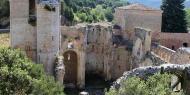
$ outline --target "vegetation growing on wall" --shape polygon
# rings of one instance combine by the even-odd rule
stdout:
[[[163,0],[163,5],[162,3],[161,9],[163,10],[162,25],[162,31],[165,32],[171,32],[175,33],[173,32],[180,33],[187,33],[187,23],[185,19],[185,16],[186,18],[184,7],[185,9],[184,2],[186,0]]]
[[[44,71],[42,65],[33,63],[22,53],[18,50],[11,49],[7,48],[4,48],[0,47],[0,94],[3,95],[26,95],[30,94],[35,95],[64,95],[63,89],[62,85],[55,82],[53,77],[47,76]]]
[[[182,92],[176,93],[173,92],[170,88],[171,75],[165,74],[156,74],[150,77],[147,80],[143,80],[138,77],[134,77],[130,78],[129,79],[124,81],[124,83],[123,81],[119,90],[113,89],[111,89],[108,93],[107,91],[106,95],[183,95],[183,93]]]

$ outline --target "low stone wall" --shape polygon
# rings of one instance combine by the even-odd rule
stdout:
[[[163,64],[166,64],[167,62],[161,58],[156,54],[153,52],[151,52],[149,56],[148,56],[152,62],[152,65],[155,66],[159,66]]]
[[[190,85],[189,78],[188,78],[190,74],[190,64],[183,65],[167,64],[163,64],[165,65],[158,66],[154,66],[142,67],[134,69],[130,71],[125,72],[123,75],[123,76],[118,79],[113,83],[112,88],[119,89],[125,80],[126,80],[134,76],[137,76],[144,79],[145,78],[146,80],[146,77],[153,75],[156,73],[160,73],[159,72],[163,73],[165,73],[163,72],[168,73],[176,75],[176,76],[181,78],[184,83],[185,84],[182,84],[183,91],[184,90],[187,94],[185,95],[189,95],[190,94],[189,85]]]
[[[152,45],[152,50],[153,54],[158,56],[161,60],[163,60],[168,63],[171,63],[171,60],[173,56],[176,52],[177,51],[175,51],[163,46],[155,44]]]

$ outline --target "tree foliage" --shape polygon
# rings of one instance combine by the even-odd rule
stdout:
[[[9,0],[0,0],[0,28],[4,28],[8,26],[9,26],[9,18],[8,20],[10,12],[9,11]]]
[[[0,51],[0,94],[3,95],[24,95],[28,94],[41,95],[64,95],[62,85],[55,82],[53,77],[47,76],[44,71],[43,68],[43,66],[39,64],[35,64],[30,61],[23,53],[18,50],[3,48],[1,46]]]
[[[187,32],[187,24],[185,18],[186,14],[185,16],[185,12],[184,7],[185,9],[184,2],[186,0],[163,0],[163,5],[162,3],[161,9],[163,10],[162,25],[162,31],[165,32],[170,32],[185,33]]]
[[[190,27],[190,9],[186,9],[186,18],[188,25],[189,29]]]
[[[119,90],[113,89],[111,89],[108,93],[107,91],[106,95],[183,95],[183,93],[176,93],[172,92],[172,90],[170,88],[171,75],[165,74],[156,74],[150,77],[146,80],[142,80],[142,79],[138,77],[134,77],[130,78],[127,80],[123,81],[121,86]]]
[[[74,22],[73,21],[77,23],[80,22],[90,22],[107,21],[111,22],[113,19],[114,8],[124,5],[125,5],[129,4],[125,1],[119,0],[61,0],[64,2],[63,6],[64,6],[62,10],[64,10],[63,15],[67,18],[72,22]],[[72,16],[69,16],[67,17],[67,13],[68,14],[66,10],[67,10],[72,8],[73,12],[71,12]],[[68,17],[70,17],[69,19]]]

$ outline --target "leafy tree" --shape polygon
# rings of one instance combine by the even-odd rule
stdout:
[[[114,8],[124,5],[126,5],[128,4],[127,1],[121,0],[63,0],[65,4],[63,8],[64,8],[64,10],[68,8],[69,8],[73,10],[74,17],[72,15],[72,18],[77,22],[75,23],[82,22],[88,22],[92,23],[90,22],[106,21],[106,20],[111,22],[113,19]],[[65,17],[65,18],[69,18],[70,16],[66,15],[69,13],[67,11],[63,12],[63,13]],[[69,19],[68,20],[72,22],[73,20],[73,19]]]
[[[83,22],[87,20],[87,16],[86,13],[78,13],[77,16],[80,20],[80,22]]]
[[[105,12],[105,16],[109,23],[110,22],[114,19],[113,13],[111,8],[107,8]]]
[[[74,20],[74,16],[73,9],[72,9],[68,7],[66,7],[64,11],[64,14],[65,18],[66,18],[70,21],[72,22]]]
[[[163,15],[162,20],[163,18],[162,25],[162,31],[165,32],[169,32],[186,33],[187,31],[187,24],[185,18],[186,14],[185,16],[184,3],[185,0],[163,0],[163,4],[162,4],[161,8],[163,11]]]
[[[108,93],[107,91],[106,95],[183,95],[183,93],[182,92],[178,93],[171,92],[173,91],[170,89],[170,85],[171,75],[165,74],[156,74],[150,77],[146,80],[142,80],[141,78],[137,77],[133,77],[126,80],[122,82],[121,86],[119,90],[113,89],[111,89]]]
[[[9,1],[7,0],[1,0],[0,3],[0,9],[1,13],[0,11],[0,16],[10,17],[9,16]]]
[[[0,28],[7,28],[5,27],[9,26],[9,12],[10,14],[9,9],[9,0],[0,0]]]
[[[190,9],[186,9],[186,14],[187,14],[186,18],[188,25],[189,29],[190,27]]]
[[[60,84],[55,82],[55,80],[51,77],[46,75],[43,69],[43,66],[39,64],[35,64],[30,61],[23,53],[18,50],[11,49],[5,48],[0,47],[0,94],[3,95],[24,95],[28,94],[41,95],[64,95],[63,88],[64,87]]]

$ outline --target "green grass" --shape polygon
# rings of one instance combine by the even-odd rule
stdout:
[[[3,33],[1,34],[0,32],[0,46],[7,47],[11,46],[10,45],[10,38],[9,33]]]

